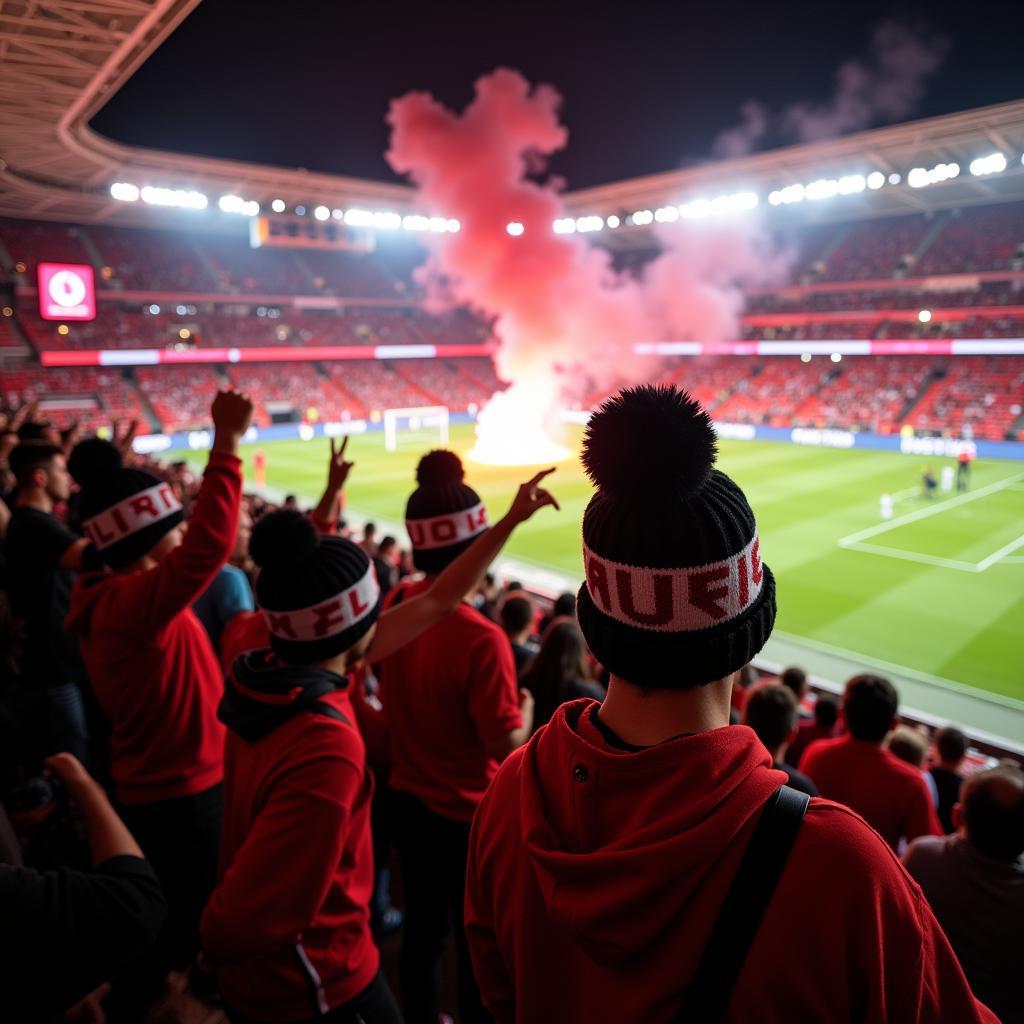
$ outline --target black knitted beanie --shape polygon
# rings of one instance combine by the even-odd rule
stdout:
[[[414,565],[422,572],[433,573],[441,571],[471,544],[475,537],[488,527],[486,510],[477,492],[464,482],[465,473],[460,459],[453,451],[435,450],[423,456],[418,465],[416,476],[418,487],[408,499],[406,510],[406,526],[412,545]]]
[[[305,664],[326,660],[348,650],[374,626],[381,609],[380,589],[372,562],[362,548],[342,537],[320,535],[311,520],[298,510],[283,509],[264,516],[254,527],[250,542],[250,553],[260,570],[256,584],[256,597],[269,626],[271,648],[283,661]]]
[[[592,416],[585,435],[582,462],[597,489],[583,516],[585,582],[578,595],[578,620],[594,655],[613,675],[646,688],[686,689],[721,679],[747,664],[766,642],[773,627],[776,610],[774,577],[762,561],[754,516],[741,489],[727,476],[714,468],[718,443],[709,417],[696,400],[675,387],[643,386],[624,390],[609,400]]]

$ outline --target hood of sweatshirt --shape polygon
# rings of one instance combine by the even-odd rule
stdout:
[[[320,698],[348,686],[348,678],[322,668],[282,663],[270,649],[246,652],[236,659],[226,680],[225,692],[218,709],[218,717],[230,730],[249,742],[261,739],[302,711],[310,710]]]
[[[547,727],[536,734],[524,752],[519,773],[522,835],[551,916],[570,931],[592,959],[612,966],[655,944],[665,928],[688,911],[706,878],[726,854],[736,856],[736,836],[751,826],[767,798],[786,781],[786,776],[773,768],[771,758],[752,731],[742,726],[731,726],[671,740],[633,754],[610,746],[590,720],[598,705],[586,700],[562,705]]]

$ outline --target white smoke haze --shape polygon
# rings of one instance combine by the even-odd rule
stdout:
[[[825,102],[801,101],[781,111],[771,111],[755,101],[747,101],[740,107],[740,122],[719,135],[711,148],[715,156],[721,158],[745,156],[770,134],[795,143],[818,141],[865,129],[881,122],[899,121],[913,115],[923,97],[928,81],[941,65],[949,49],[949,40],[923,29],[915,29],[898,21],[887,21],[876,29],[865,54],[844,63],[837,69],[833,94]]]

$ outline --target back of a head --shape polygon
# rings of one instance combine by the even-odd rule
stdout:
[[[969,841],[982,853],[1001,861],[1014,861],[1024,853],[1024,774],[1019,767],[1002,765],[993,769],[970,776],[961,788],[960,801],[964,824]]]
[[[925,739],[919,731],[908,726],[900,725],[888,736],[887,745],[890,752],[899,759],[919,769],[924,766],[927,753],[927,744]]]
[[[780,683],[791,691],[799,704],[807,694],[807,676],[803,669],[796,667],[786,668],[780,677]]]
[[[965,758],[968,748],[968,740],[966,736],[960,729],[953,726],[946,726],[938,730],[935,736],[935,746],[942,761],[947,764],[958,765]]]
[[[751,728],[769,751],[774,751],[785,742],[797,724],[798,709],[795,697],[790,689],[777,683],[767,682],[758,684],[748,691],[744,709],[744,724]]]
[[[843,714],[848,731],[856,739],[880,744],[892,727],[898,711],[898,694],[890,682],[882,677],[864,673],[849,680],[844,691],[843,704]]]
[[[762,562],[756,521],[742,490],[726,475],[714,468],[718,442],[708,414],[687,393],[674,387],[644,386],[626,389],[604,403],[588,422],[582,456],[583,465],[597,489],[585,511],[583,523],[585,582],[578,593],[577,616],[590,650],[612,675],[646,689],[686,690],[727,677],[751,661],[768,639],[775,620],[775,584],[771,571]]]
[[[406,528],[411,541],[414,565],[419,571],[430,574],[438,573],[470,546],[475,537],[488,528],[486,509],[476,491],[464,482],[465,473],[460,459],[453,451],[433,450],[422,457],[416,471],[417,488],[409,497],[406,508]]]
[[[563,617],[575,617],[576,611],[576,594],[571,592],[566,592],[559,595],[555,600],[552,611],[552,618]]]
[[[580,628],[573,619],[566,617],[553,619],[543,634],[539,651],[532,661],[523,679],[523,683],[533,694],[536,700],[535,725],[539,726],[550,719],[556,707],[570,697],[568,686],[585,675],[586,644]]]
[[[829,729],[835,726],[838,719],[839,706],[835,698],[825,695],[819,695],[815,704],[814,713],[816,723],[821,727]]]
[[[499,609],[499,615],[502,627],[509,636],[514,636],[531,627],[534,619],[535,611],[533,601],[523,592],[517,592],[503,599]]]
[[[55,456],[63,454],[62,449],[44,440],[35,439],[22,441],[11,451],[8,461],[8,465],[18,484],[22,488],[30,486],[33,474],[40,469],[48,470]]]
[[[69,455],[67,463],[68,471],[79,486],[84,487],[93,481],[115,472],[122,467],[123,459],[121,451],[109,441],[96,437],[92,437],[79,442]]]
[[[263,516],[253,529],[249,553],[260,569],[256,584],[256,597],[269,627],[271,648],[285,662],[308,664],[328,660],[352,648],[374,625],[381,609],[380,589],[371,559],[358,545],[341,537],[320,535],[308,517],[295,509],[282,509]]]

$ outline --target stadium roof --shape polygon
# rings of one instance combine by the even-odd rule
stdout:
[[[195,191],[209,196],[240,195],[266,209],[275,198],[287,204],[412,212],[414,193],[409,187],[319,173],[142,149],[105,139],[88,127],[92,117],[201,0],[0,0],[0,214],[74,221],[181,225],[182,210],[114,201],[109,188],[115,181]],[[758,193],[778,206],[798,202],[802,216],[821,220],[875,217],[1024,198],[1024,100],[841,137],[568,193],[565,201],[572,217],[620,218],[621,230],[603,232],[601,239],[619,247],[648,243],[647,226],[664,207]],[[1001,153],[1006,162],[994,173],[971,174],[972,161]],[[907,184],[910,169],[917,168],[919,188]],[[636,211],[646,215],[631,223]]]

